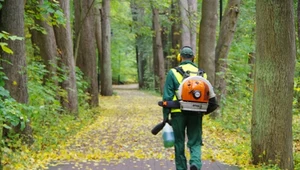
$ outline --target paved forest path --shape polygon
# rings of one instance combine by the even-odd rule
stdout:
[[[122,85],[118,86],[114,86],[114,92],[118,95],[110,97],[100,97],[100,105],[101,113],[96,121],[81,132],[77,137],[69,148],[70,152],[85,156],[86,160],[62,161],[53,162],[48,168],[51,170],[72,170],[76,169],[105,170],[175,170],[174,157],[174,152],[173,148],[165,149],[162,144],[161,131],[157,136],[152,135],[150,131],[155,125],[161,121],[162,117],[161,109],[157,104],[161,97],[153,95],[149,93],[137,90],[138,85]],[[239,168],[231,166],[215,161],[203,161],[203,165],[202,170],[235,170]]]

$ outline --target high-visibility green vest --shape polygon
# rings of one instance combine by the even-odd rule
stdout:
[[[197,74],[199,70],[199,69],[191,64],[186,64],[184,65],[179,66],[180,68],[181,66],[184,72],[190,71],[190,76],[197,76]],[[174,68],[172,69],[171,69],[179,84],[183,81],[183,76]],[[171,109],[171,113],[180,112],[181,112],[181,109],[177,108],[173,109]],[[175,92],[175,95],[173,97],[173,101],[174,101],[178,100],[176,95],[178,91],[178,88]],[[203,78],[207,79],[207,75],[205,72],[203,75]]]

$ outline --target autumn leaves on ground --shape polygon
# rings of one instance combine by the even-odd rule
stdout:
[[[30,149],[23,145],[18,152],[13,152],[9,149],[4,150],[4,161],[5,169],[46,169],[50,166],[64,162],[75,162],[104,161],[117,163],[129,158],[136,159],[163,159],[174,160],[174,154],[173,149],[165,149],[162,144],[161,133],[155,136],[151,134],[151,128],[156,124],[160,122],[162,118],[161,109],[157,104],[161,97],[146,92],[135,90],[116,90],[114,95],[110,97],[100,97],[100,107],[92,110],[85,111],[81,111],[79,118],[70,123],[64,123],[69,121],[60,120],[55,128],[46,124],[42,130],[45,131],[50,131],[49,136],[35,136],[36,140],[34,145]],[[204,160],[218,161],[241,167],[250,167],[250,144],[249,135],[239,131],[231,132],[223,128],[215,121],[209,120],[208,116],[205,116],[204,121],[203,133],[204,143],[202,156]]]

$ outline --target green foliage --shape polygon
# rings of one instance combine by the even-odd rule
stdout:
[[[4,169],[48,169],[45,167],[50,161],[58,159],[61,157],[67,158],[70,152],[64,152],[69,145],[70,141],[79,131],[92,124],[99,112],[95,110],[89,110],[87,111],[81,111],[76,119],[71,115],[63,114],[51,113],[45,114],[44,120],[50,120],[48,121],[32,121],[31,125],[33,129],[35,141],[33,145],[29,147],[16,140],[9,144],[15,148],[14,150],[10,147],[5,147],[3,150],[3,158],[2,162],[4,166]]]
[[[44,64],[36,61],[31,61],[27,68],[28,74],[28,82],[29,100],[29,104],[38,108],[32,118],[41,119],[45,119],[47,114],[54,113],[58,114],[64,112],[63,108],[62,108],[60,100],[65,99],[68,93],[58,85],[68,78],[66,75],[67,71],[53,64],[51,65],[57,69],[57,73],[51,73],[46,69]],[[89,99],[89,94],[85,93],[88,87],[88,83],[84,80],[82,71],[76,66],[76,73],[77,87],[79,102],[79,106],[86,108],[88,105],[86,101]]]
[[[294,167],[295,166],[294,168],[295,170],[300,169],[300,153],[298,149],[298,152],[295,152],[294,157],[295,163]]]
[[[299,51],[297,51],[297,56],[295,72],[294,87],[294,96],[293,107],[294,105],[293,109],[293,113],[298,115],[300,114],[300,58]],[[299,42],[298,43],[299,45]]]
[[[0,11],[2,8],[2,4],[4,1],[5,0],[0,0]]]
[[[0,68],[0,122],[3,122],[2,126],[7,129],[11,129],[11,127],[16,127],[17,125],[21,125],[21,130],[25,128],[25,123],[29,121],[28,117],[29,118],[31,113],[33,109],[32,107],[25,104],[18,103],[17,101],[10,96],[9,91],[8,91],[4,88],[5,82],[8,78],[6,76],[3,72],[3,68],[1,66]]]
[[[76,79],[77,91],[78,99],[78,103],[81,108],[86,109],[90,106],[89,105],[87,101],[92,97],[89,96],[91,95],[86,92],[88,87],[89,87],[89,86],[88,82],[86,82],[83,76],[84,76],[83,72],[77,67],[76,68]]]
[[[119,77],[122,82],[127,82],[131,83],[137,81],[137,69],[136,64],[135,47],[134,42],[135,44],[135,34],[131,30],[130,25],[132,24],[132,20],[130,8],[130,3],[125,1],[120,2],[112,1],[111,17],[112,37],[111,36],[112,43],[111,48],[112,62],[113,82],[117,82]]]
[[[21,37],[17,37],[19,36],[12,35],[7,32],[3,31],[1,31],[0,34],[0,40],[13,40],[11,41],[19,40],[23,40],[23,38]],[[9,48],[7,43],[5,42],[0,42],[0,46],[2,50],[6,53],[11,54],[13,54],[13,51]]]
[[[3,88],[4,82],[7,78],[0,69],[0,99],[1,115],[0,120],[4,122],[3,127],[11,130],[11,126],[21,125],[21,129],[25,127],[25,122],[29,122],[29,117],[30,119],[31,125],[35,142],[30,149],[31,151],[30,155],[37,154],[43,151],[52,151],[60,143],[62,146],[68,136],[72,135],[88,122],[92,122],[93,112],[88,113],[84,112],[88,106],[86,101],[89,97],[89,95],[85,93],[88,83],[84,81],[82,72],[77,67],[76,74],[79,102],[81,104],[79,117],[75,118],[74,116],[66,114],[59,101],[68,94],[58,85],[66,79],[65,72],[67,71],[53,65],[58,70],[58,74],[50,73],[40,61],[31,60],[27,66],[29,103],[25,105],[17,102],[9,96],[9,92]],[[30,157],[22,157],[29,152],[29,148],[21,143],[17,134],[8,139],[4,139],[5,145],[3,148],[3,164],[6,164],[5,168],[14,169],[20,167],[27,167],[32,161]],[[49,160],[49,155],[44,158]]]
[[[227,95],[222,104],[222,119],[217,120],[223,128],[233,132],[238,132],[239,136],[248,136],[250,141],[251,120],[252,112],[252,101],[253,79],[248,76],[251,72],[253,75],[253,68],[248,63],[249,53],[255,53],[255,1],[242,1],[237,29],[228,58],[228,69],[226,74],[227,86]],[[300,95],[299,91],[300,83],[300,64],[299,53],[298,51],[295,75],[295,89],[293,113],[293,137],[295,148],[294,157],[295,169],[299,169],[300,165],[299,152],[298,154],[300,137],[299,111]],[[275,165],[259,165],[256,169],[280,169]],[[243,147],[244,144],[240,143],[237,147]]]
[[[36,20],[46,21],[49,25],[64,25],[66,21],[64,14],[62,10],[58,1],[56,1],[44,0],[42,4],[37,0],[27,0],[25,6],[25,22],[28,28],[39,31],[45,34],[46,34],[46,31],[40,26],[35,23],[35,19]]]
[[[226,97],[222,101],[222,110],[223,114],[222,119],[226,120],[224,124],[227,128],[233,129],[238,128],[242,128],[245,132],[249,132],[250,126],[247,122],[251,119],[252,97],[252,88],[253,80],[248,76],[253,70],[248,62],[249,53],[253,53],[255,51],[254,46],[255,42],[254,39],[255,31],[254,33],[255,23],[255,7],[254,2],[248,2],[243,2],[241,6],[239,18],[237,28],[234,39],[232,43],[227,62],[228,68],[225,76],[227,84],[227,93]]]
[[[62,73],[60,77],[59,75],[54,75],[50,77],[46,80],[44,80],[44,77],[50,72],[45,69],[45,65],[42,64],[38,62],[33,61],[27,66],[28,78],[28,84],[29,100],[29,104],[34,106],[37,108],[32,116],[33,121],[40,118],[45,118],[45,116],[51,112],[54,113],[58,113],[62,111],[62,108],[60,104],[60,98],[66,96],[66,93],[63,89],[62,91],[61,87],[57,85],[66,79]]]

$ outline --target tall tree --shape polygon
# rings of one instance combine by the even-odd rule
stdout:
[[[175,3],[176,0],[172,0],[171,3],[171,15],[170,19],[172,24],[171,27],[171,34],[170,36],[172,49],[173,51],[172,55],[176,56],[175,57],[172,61],[171,66],[172,69],[178,65],[178,62],[176,58],[180,50],[181,38],[179,31],[180,33],[180,24],[178,18],[180,18],[180,13],[178,9],[178,3]]]
[[[95,28],[95,15],[94,0],[83,0],[85,1],[78,0],[74,1],[75,13],[75,23],[74,25],[76,38],[75,36],[76,46],[75,53],[76,65],[80,68],[83,73],[85,78],[89,84],[87,91],[92,96],[89,102],[92,107],[98,106],[99,99],[98,101],[98,94],[97,71],[97,62],[96,51]]]
[[[221,100],[221,99],[225,97],[226,93],[226,79],[227,59],[230,48],[234,35],[236,28],[240,7],[240,0],[229,0],[225,10],[224,15],[222,18],[221,25],[218,42],[217,41],[216,52],[216,70],[215,81],[214,85],[217,90],[217,98],[219,104]],[[221,113],[217,112],[214,112],[210,115],[213,117],[217,117]]]
[[[38,20],[35,16],[34,21],[37,25],[43,29],[45,30],[43,31],[38,31],[35,29],[30,29],[32,36],[31,40],[33,45],[36,45],[39,49],[39,53],[46,67],[46,69],[50,72],[44,77],[44,81],[45,80],[54,75],[56,71],[57,58],[56,60],[57,54],[57,47],[53,28],[51,24],[50,26],[45,18],[47,18],[47,16],[42,16],[44,14],[35,14],[37,15],[41,15],[41,16]],[[44,4],[44,0],[40,0],[36,3],[41,6]],[[34,4],[29,4],[26,6],[30,6]],[[38,13],[39,11],[35,9],[36,12]],[[35,7],[32,8],[36,8],[36,5]]]
[[[198,5],[197,0],[188,0],[189,12],[188,11],[189,17],[189,25],[190,35],[190,39],[191,45],[190,45],[193,49],[194,50],[194,54],[196,54],[197,40],[197,25],[198,21],[197,8]]]
[[[214,85],[215,73],[215,57],[216,35],[216,30],[218,19],[218,0],[203,0],[202,5],[202,18],[200,23],[199,40],[199,55],[198,64],[200,68],[204,69],[208,76],[208,80],[210,81],[212,85]]]
[[[98,82],[98,93],[100,90],[100,80],[101,66],[101,62],[102,58],[101,60],[102,48],[102,36],[101,19],[101,12],[100,12],[101,10],[100,5],[96,7],[95,14],[95,33],[96,43],[98,54],[98,78],[97,76]]]
[[[7,41],[8,45],[13,51],[14,53],[10,55],[4,52],[1,52],[1,58],[0,63],[3,68],[4,72],[9,79],[5,82],[5,87],[10,93],[11,97],[15,99],[18,103],[28,103],[27,77],[26,70],[25,39],[22,40],[17,40],[13,41],[11,40]],[[2,8],[0,12],[0,31],[4,31],[8,32],[13,35],[21,37],[25,37],[24,28],[24,6],[25,0],[11,0],[9,1],[4,1],[2,4]],[[27,123],[24,130],[20,133],[24,134],[25,140],[29,144],[33,142],[32,134],[32,130],[29,123]],[[20,126],[15,129],[18,132],[20,132]]]
[[[182,40],[181,45],[184,46],[191,46],[193,49],[195,54],[196,52],[196,31],[197,25],[195,24],[197,20],[197,1],[195,0],[179,0],[180,13],[181,17],[181,42]]]
[[[159,12],[157,8],[152,5],[153,21],[153,25],[155,34],[154,35],[154,39],[155,41],[153,42],[154,50],[154,57],[157,57],[156,62],[157,60],[157,68],[156,66],[157,71],[156,73],[158,74],[155,76],[159,78],[158,85],[159,83],[159,89],[162,95],[165,78],[165,72],[163,51],[161,33],[161,27],[159,21]]]
[[[191,45],[190,38],[189,24],[188,11],[188,4],[187,0],[181,0],[177,1],[179,2],[180,13],[181,19],[181,41],[182,39],[181,45],[184,46],[189,45],[189,46]]]
[[[279,1],[281,0],[264,0],[266,1],[256,0],[256,58],[254,80],[254,86],[253,99],[251,143],[253,159],[254,164],[263,163],[270,164],[278,164],[281,169],[293,170],[292,117],[293,88],[296,50],[295,43],[295,33],[293,9],[293,0]]]
[[[297,26],[298,40],[300,40],[300,0],[298,0],[297,13]],[[297,104],[296,109],[299,109],[300,111],[300,97],[297,97],[297,101],[298,105]],[[299,78],[295,81],[297,81],[296,84],[297,82],[296,88],[300,88],[300,84],[299,81],[300,83],[300,78]],[[296,96],[297,94],[298,93],[299,95],[299,92],[297,92],[296,91]],[[300,45],[300,43],[297,44]],[[299,57],[300,56],[296,57],[299,58]],[[298,47],[299,49],[299,46]]]
[[[112,85],[112,79],[111,60],[111,46],[110,48],[111,42],[111,35],[110,16],[110,0],[103,0],[102,3],[102,23],[101,21],[102,27],[102,52],[101,73],[101,94],[105,96],[110,96],[113,94]]]
[[[144,68],[146,63],[145,60],[142,42],[143,41],[142,37],[143,38],[138,31],[139,30],[141,25],[144,25],[143,16],[144,18],[144,9],[138,6],[138,5],[135,0],[131,0],[130,4],[132,16],[133,22],[134,20],[133,26],[132,26],[136,33],[136,40],[135,38],[136,44],[135,42],[136,58],[137,64],[138,78],[139,88],[143,88],[145,84],[144,80],[145,72]]]
[[[63,99],[61,101],[64,108],[71,113],[75,115],[79,114],[78,113],[78,102],[77,89],[75,71],[75,64],[74,60],[72,40],[70,22],[70,1],[68,0],[59,0],[60,4],[60,6],[63,10],[66,21],[65,25],[59,25],[54,27],[54,29],[57,45],[58,48],[61,61],[61,66],[66,72],[66,80],[63,81],[61,85],[63,89],[67,92],[67,97]]]

